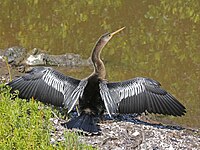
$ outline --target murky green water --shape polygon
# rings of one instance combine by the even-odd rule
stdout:
[[[195,127],[200,127],[200,2],[197,0],[184,1],[180,0],[175,1],[167,0],[134,0],[130,1],[118,0],[97,1],[93,0],[83,1],[69,1],[61,0],[57,1],[21,0],[0,1],[0,48],[4,49],[12,46],[16,46],[20,45],[30,50],[35,47],[43,49],[53,54],[61,54],[69,52],[77,53],[87,59],[95,43],[99,36],[106,32],[115,30],[121,27],[126,26],[125,30],[113,38],[103,50],[102,57],[105,63],[107,71],[107,78],[111,81],[115,81],[124,80],[138,76],[143,76],[152,78],[161,82],[164,88],[175,95],[187,108],[187,112],[186,116],[179,118],[170,117],[170,119],[180,124]],[[91,73],[92,68],[82,69],[70,71],[64,71],[68,74],[79,78],[83,78]]]

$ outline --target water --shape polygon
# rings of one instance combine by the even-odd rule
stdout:
[[[0,1],[0,49],[4,49],[13,46],[22,46],[30,50],[36,47],[47,51],[52,54],[75,53],[79,54],[84,58],[88,58],[93,47],[97,39],[103,34],[107,32],[111,32],[120,28],[126,26],[125,30],[113,38],[104,49],[102,53],[102,57],[106,66],[108,80],[113,81],[119,81],[129,79],[138,76],[150,77],[160,82],[165,89],[177,97],[177,99],[187,107],[187,114],[183,117],[176,118],[172,117],[168,117],[163,119],[169,119],[185,126],[200,127],[200,59],[200,5],[198,0],[186,1],[175,1],[163,0],[159,1],[153,0],[142,0],[126,1],[120,0],[96,1],[92,0],[84,1],[67,1],[63,0],[55,1],[41,1],[35,0],[31,1],[11,0],[7,1]],[[67,68],[64,72],[69,75],[78,78],[84,78],[92,72],[92,68],[69,69]]]

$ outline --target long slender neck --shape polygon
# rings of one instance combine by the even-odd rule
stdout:
[[[103,62],[100,57],[101,51],[106,44],[108,42],[104,41],[101,41],[103,40],[99,39],[94,48],[92,52],[91,57],[94,67],[94,70],[93,74],[95,74],[99,77],[97,78],[105,79],[106,73],[105,67]]]

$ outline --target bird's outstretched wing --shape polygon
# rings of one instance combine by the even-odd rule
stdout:
[[[68,111],[72,111],[71,110],[77,101],[80,96],[82,96],[83,92],[84,89],[88,81],[84,80],[80,80],[65,76],[51,68],[47,67],[37,67],[32,69],[29,73],[10,82],[10,83],[7,84],[12,87],[12,91],[17,90],[19,91],[19,97],[27,99],[34,98],[44,103],[48,103],[53,105],[55,106],[59,106],[68,108]]]
[[[179,116],[184,115],[185,111],[185,107],[174,97],[169,93],[160,87],[161,86],[159,82],[153,80],[148,78],[139,77],[133,79],[121,82],[109,83],[104,82],[104,81],[100,83],[100,90],[101,96],[105,104],[107,110],[110,115],[113,113],[117,112],[122,113],[141,113],[147,111],[150,113],[156,113],[160,114],[169,115]]]

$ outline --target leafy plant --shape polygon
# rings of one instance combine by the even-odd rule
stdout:
[[[54,129],[50,120],[52,116],[52,109],[45,105],[32,99],[28,102],[17,97],[17,93],[11,94],[10,91],[10,87],[5,86],[4,84],[0,84],[0,127],[1,125],[0,132],[0,149],[29,149],[78,149],[93,149],[92,147],[78,142],[78,138],[77,134],[73,133],[65,133],[65,140],[62,142],[58,142],[58,141],[53,144],[50,143],[51,133]]]

